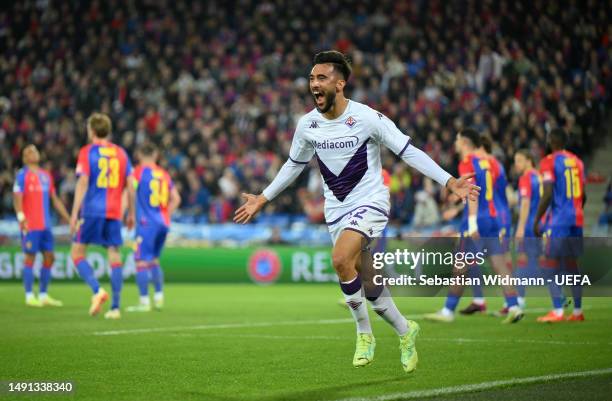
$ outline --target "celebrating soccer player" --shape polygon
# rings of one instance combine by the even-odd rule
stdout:
[[[456,179],[441,168],[423,152],[411,144],[411,139],[398,130],[394,123],[381,113],[345,97],[344,89],[352,69],[344,55],[336,51],[326,51],[316,54],[310,76],[310,89],[316,108],[298,120],[288,159],[272,182],[260,195],[244,194],[245,203],[236,211],[234,222],[247,223],[270,201],[295,180],[312,157],[316,157],[324,181],[325,217],[333,241],[332,260],[333,266],[340,280],[340,286],[355,321],[357,329],[357,342],[353,362],[354,366],[366,366],[373,360],[375,345],[359,273],[363,254],[369,254],[367,246],[371,239],[380,236],[387,223],[390,205],[388,188],[382,183],[380,146],[384,145],[410,165],[464,199],[478,197],[479,188],[469,182],[470,175]],[[385,288],[376,288],[376,294],[370,293],[366,295],[376,313],[393,326],[400,338],[401,362],[406,373],[415,370],[418,359],[414,343],[420,329],[416,322],[405,320]]]
[[[495,191],[495,183],[499,176],[499,169],[495,167],[490,158],[478,153],[477,150],[480,145],[480,135],[475,130],[468,128],[460,131],[457,135],[455,146],[462,160],[459,165],[459,174],[475,174],[475,180],[482,190],[478,198],[469,200],[464,209],[461,232],[460,248],[464,251],[479,251],[486,249],[491,261],[492,266],[496,273],[503,277],[509,276],[511,272],[507,265],[505,255],[506,251],[500,233],[502,233],[501,221],[498,217],[498,210],[494,199]],[[463,291],[463,286],[451,286],[444,307],[438,312],[425,315],[426,319],[435,321],[450,322],[454,321],[454,313]],[[503,286],[505,300],[508,307],[508,314],[502,323],[516,323],[523,317],[523,312],[518,304],[517,295],[514,287],[510,285]],[[454,274],[464,274],[457,270]]]
[[[48,295],[48,288],[51,278],[51,271],[54,261],[54,242],[51,230],[50,207],[50,201],[63,220],[68,223],[69,219],[68,212],[56,193],[53,177],[46,171],[39,167],[40,155],[35,145],[28,145],[23,149],[22,154],[24,166],[17,174],[13,189],[14,207],[21,230],[22,240],[22,249],[25,256],[24,261],[23,279],[26,296],[26,305],[35,307],[46,306],[62,306],[62,302]],[[35,257],[38,252],[43,252],[43,264],[40,272],[39,297],[35,297],[32,289],[34,280],[33,269]]]
[[[158,152],[153,144],[144,144],[138,152],[140,163],[133,171],[133,189],[136,193],[136,241],[137,249],[135,253],[136,266],[137,270],[136,279],[140,296],[139,305],[128,308],[128,311],[146,312],[151,310],[150,301],[148,293],[149,273],[152,279],[155,291],[154,296],[155,307],[160,311],[163,306],[163,275],[159,260],[169,228],[171,215],[180,205],[181,198],[168,173],[161,167],[156,164]]]
[[[565,131],[561,128],[555,128],[548,134],[548,143],[552,152],[541,161],[540,168],[544,184],[544,190],[538,206],[537,213],[533,226],[534,233],[538,236],[542,235],[540,220],[550,205],[551,211],[551,220],[546,233],[547,237],[545,252],[544,270],[548,271],[550,276],[554,273],[578,274],[578,258],[583,252],[583,208],[586,198],[584,191],[584,184],[585,180],[583,163],[576,155],[564,149],[568,140]],[[546,315],[537,320],[541,322],[563,321],[563,301],[560,294],[554,294],[551,287],[551,293],[554,309]],[[582,310],[582,289],[580,285],[575,285],[571,288],[574,301],[574,309],[572,314],[565,319],[568,321],[584,321]]]
[[[71,252],[71,257],[82,279],[89,285],[93,292],[89,313],[93,316],[100,312],[102,306],[108,299],[108,294],[99,284],[90,265],[86,259],[87,245],[96,244],[107,248],[111,271],[112,302],[111,309],[105,314],[105,318],[112,319],[120,318],[119,308],[121,287],[123,282],[121,256],[118,249],[122,244],[121,230],[122,206],[122,196],[126,185],[132,185],[131,171],[132,166],[125,150],[109,141],[112,128],[110,118],[102,113],[93,113],[87,121],[87,132],[91,143],[83,147],[79,153],[76,171],[78,178],[70,221],[71,231],[74,235]],[[126,224],[131,230],[135,218],[133,192],[128,194]]]

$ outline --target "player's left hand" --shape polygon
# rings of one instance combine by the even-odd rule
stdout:
[[[468,199],[473,201],[477,200],[480,193],[481,188],[473,184],[471,179],[475,176],[475,172],[461,176],[459,179],[451,178],[446,185],[448,189],[460,198],[461,198],[464,203]]]

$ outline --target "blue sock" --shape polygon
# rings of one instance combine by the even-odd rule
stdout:
[[[141,268],[137,267],[136,280],[136,281],[139,291],[140,296],[147,296],[148,294],[148,280],[149,282],[148,272],[147,268]]]
[[[446,300],[445,305],[446,308],[454,312],[460,300],[460,296],[453,294],[448,293]]]
[[[39,294],[43,294],[47,293],[47,289],[50,281],[51,279],[51,266],[44,266],[43,264],[43,267],[40,272],[39,289]]]
[[[481,279],[482,277],[482,272],[479,266],[477,265],[473,265],[468,268],[468,273],[470,278],[477,278]],[[484,298],[483,288],[481,284],[473,284],[472,287],[473,297],[476,298]]]
[[[32,293],[33,281],[34,283],[33,265],[31,264],[26,263],[25,265],[24,263],[23,276],[23,282],[26,294],[27,293]]]
[[[504,294],[504,296],[506,303],[507,307],[510,308],[518,305],[517,295],[514,293],[510,294]]]
[[[150,266],[151,276],[154,285],[155,291],[156,292],[162,292],[163,282],[163,272],[158,264],[154,264]]]
[[[571,291],[574,302],[574,309],[582,309],[582,285],[571,285]],[[565,271],[567,275],[577,275],[580,273],[578,267],[577,261],[574,259],[568,259],[563,262]]]
[[[100,286],[98,280],[96,279],[92,268],[86,259],[78,259],[73,261],[75,265],[80,276],[89,286],[94,294],[98,293]]]
[[[111,264],[111,280],[112,296],[112,300],[111,309],[118,309],[120,306],[120,296],[122,288],[123,281],[122,272],[122,268],[121,264]]]
[[[552,300],[553,308],[558,309],[563,308],[564,300],[563,292],[561,287],[555,282],[555,273],[558,273],[558,269],[548,268],[541,268],[540,271],[542,276],[548,283],[548,289]],[[547,281],[550,280],[550,282]]]

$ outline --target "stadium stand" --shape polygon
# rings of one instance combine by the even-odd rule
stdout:
[[[75,184],[74,167],[78,148],[86,142],[85,119],[94,109],[110,114],[114,123],[114,139],[132,153],[137,145],[150,140],[164,148],[164,162],[179,187],[184,202],[177,220],[192,223],[220,223],[230,221],[241,191],[259,193],[285,160],[296,120],[312,107],[307,80],[313,53],[333,47],[349,55],[355,70],[347,91],[352,99],[366,103],[388,115],[408,135],[442,165],[456,174],[457,161],[453,149],[454,131],[463,126],[473,126],[494,139],[494,153],[510,170],[512,153],[519,148],[529,148],[539,159],[544,153],[545,133],[551,127],[564,126],[571,135],[572,149],[588,161],[591,150],[605,134],[602,122],[609,113],[612,87],[612,16],[608,2],[590,1],[476,1],[458,2],[424,1],[301,2],[283,1],[95,1],[69,2],[42,0],[14,2],[0,16],[0,215],[12,215],[11,185],[20,163],[20,152],[25,143],[34,143],[41,149],[46,167],[52,171],[62,198],[70,206]],[[321,223],[321,183],[314,164],[298,180],[299,191],[287,191],[266,210],[281,225],[295,221]],[[387,152],[384,165],[390,173],[394,223],[407,225],[413,217],[416,193],[426,188],[441,208],[445,202],[445,196]]]

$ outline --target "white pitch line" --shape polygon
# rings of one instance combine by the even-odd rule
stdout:
[[[101,336],[107,336],[129,334],[153,333],[181,331],[200,330],[226,329],[243,328],[270,327],[276,326],[299,325],[309,325],[341,324],[352,323],[354,319],[348,318],[341,319],[302,320],[292,321],[260,322],[231,323],[188,326],[177,326],[149,328],[97,331],[92,335]],[[404,316],[409,319],[419,319],[423,318],[424,314],[416,314]],[[534,308],[525,311],[535,311],[538,309]],[[587,309],[588,307],[582,308]]]
[[[352,323],[354,319],[348,318],[341,319],[332,319],[310,320],[286,321],[262,322],[236,323],[187,326],[162,327],[152,328],[130,329],[122,330],[96,331],[92,335],[103,336],[130,334],[150,333],[195,330],[225,329],[244,328],[271,327],[276,326],[299,325],[307,325],[314,324],[318,325],[333,324]]]
[[[347,398],[335,401],[390,401],[397,400],[418,399],[427,397],[444,396],[486,390],[513,385],[529,384],[575,378],[597,376],[601,375],[612,374],[612,368],[606,368],[602,369],[577,372],[571,372],[538,376],[493,381],[432,389],[424,390],[419,390],[369,397],[363,397]]]
[[[598,342],[577,342],[557,340],[537,340],[515,339],[502,340],[492,339],[464,338],[459,337],[453,338],[431,337],[418,338],[419,342],[423,341],[428,342],[469,343],[523,343],[534,344],[557,345],[575,345],[579,346],[584,345],[594,345],[601,346],[612,345],[612,343]],[[250,338],[280,340],[320,340],[343,341],[347,341],[348,337],[336,336],[298,336],[276,335],[254,334],[206,334],[184,333],[177,333],[169,335],[180,337],[221,337],[244,338]]]

